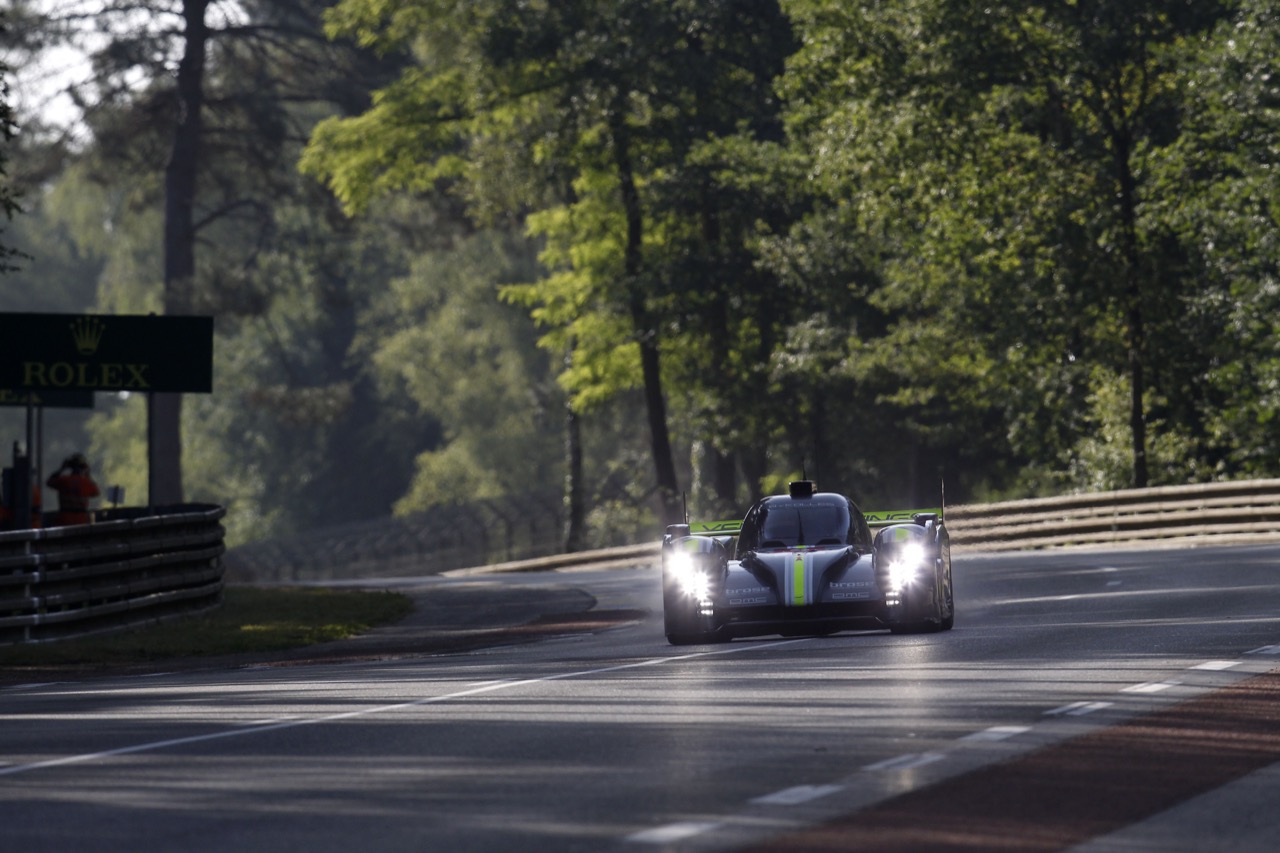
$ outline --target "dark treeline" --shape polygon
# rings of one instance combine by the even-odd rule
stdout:
[[[803,472],[867,505],[936,504],[944,480],[948,503],[1280,474],[1280,292],[1275,165],[1280,156],[1280,1],[780,0],[435,0],[225,3],[171,0],[140,19],[136,3],[92,3],[92,74],[74,89],[83,121],[69,132],[20,109],[0,152],[11,219],[0,236],[0,310],[202,313],[216,316],[215,393],[181,406],[181,488],[188,499],[225,503],[238,541],[483,498],[563,499],[573,547],[655,535],[658,518],[731,513]],[[83,442],[109,481],[146,494],[142,402],[112,399],[58,434],[53,450]],[[5,77],[18,80],[46,48],[75,38],[77,19],[36,14],[18,1],[3,24]]]

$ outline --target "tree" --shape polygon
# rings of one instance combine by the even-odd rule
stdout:
[[[1132,436],[1133,486],[1145,487],[1149,480],[1146,398],[1149,364],[1162,361],[1150,351],[1150,324],[1167,323],[1177,312],[1179,289],[1168,286],[1177,277],[1161,240],[1166,224],[1145,215],[1155,201],[1148,175],[1151,156],[1178,134],[1185,96],[1172,50],[1181,40],[1199,36],[1225,16],[1227,4],[1084,2],[1070,5],[1048,3],[1032,7],[1039,17],[1041,37],[1024,44],[1034,58],[1029,69],[1041,83],[1038,95],[1060,98],[1070,138],[1058,140],[1059,147],[1070,150],[1082,161],[1091,161],[1097,178],[1095,210],[1099,220],[1098,243],[1114,281],[1107,294],[1123,319],[1130,392],[1130,429]]]
[[[72,83],[71,93],[96,144],[90,150],[112,173],[124,166],[139,176],[139,186],[163,209],[159,293],[149,307],[167,314],[218,313],[222,306],[242,301],[241,294],[213,291],[212,282],[224,285],[246,277],[228,273],[229,257],[201,263],[198,248],[213,230],[228,222],[262,233],[270,215],[272,190],[282,186],[278,171],[292,132],[296,138],[307,133],[288,122],[310,127],[305,108],[351,97],[351,91],[378,69],[351,59],[352,51],[321,39],[317,19],[319,2],[229,4],[215,0],[175,0],[152,3],[69,4],[52,16],[24,15],[19,41],[36,51],[67,41],[89,53],[94,73]],[[183,500],[181,396],[157,393],[151,401],[150,502],[165,503]],[[157,157],[164,160],[163,184],[154,180]],[[231,177],[255,168],[260,180]],[[251,264],[256,249],[251,243],[241,261]],[[323,76],[324,87],[306,88]],[[209,274],[219,264],[223,274]]]
[[[497,300],[497,291],[506,281],[519,281],[531,275],[536,263],[532,246],[521,235],[483,232],[459,236],[451,246],[417,256],[410,274],[391,281],[389,289],[375,300],[372,311],[378,318],[371,356],[381,382],[400,387],[422,412],[428,412],[440,422],[442,443],[418,454],[412,484],[397,504],[397,512],[404,513],[471,500],[538,495],[555,482],[559,456],[554,425],[563,402],[545,354],[535,346],[535,329],[526,314]]]
[[[1175,236],[1197,276],[1196,293],[1183,304],[1182,337],[1203,328],[1201,357],[1186,366],[1187,383],[1203,391],[1193,402],[1205,426],[1202,440],[1208,475],[1266,477],[1280,472],[1280,441],[1275,426],[1280,415],[1280,332],[1276,281],[1280,280],[1280,210],[1276,205],[1272,173],[1280,137],[1276,108],[1280,101],[1280,81],[1274,73],[1274,58],[1280,47],[1280,6],[1273,0],[1244,0],[1204,38],[1188,39],[1178,46],[1177,56],[1184,73],[1187,104],[1178,136],[1152,160],[1152,208]]]
[[[16,124],[14,114],[8,100],[8,81],[9,67],[0,61],[0,211],[9,221],[19,209],[17,197],[9,182],[7,166],[8,148],[16,132]],[[12,269],[12,262],[18,255],[17,250],[0,242],[0,274]],[[0,11],[0,35],[5,31],[4,13]],[[0,227],[0,235],[4,235],[4,229]]]
[[[1180,416],[1182,367],[1207,340],[1202,329],[1189,341],[1182,308],[1198,281],[1172,234],[1152,181],[1154,163],[1187,116],[1176,47],[1199,38],[1226,14],[1226,5],[1171,3],[982,3],[941,0],[892,6],[806,2],[790,6],[806,28],[806,49],[791,69],[799,101],[792,126],[815,159],[842,221],[871,240],[870,269],[881,278],[870,296],[887,321],[886,332],[860,344],[851,363],[865,380],[878,371],[901,380],[891,400],[944,403],[932,421],[961,406],[984,424],[996,401],[1009,401],[1003,418],[1033,457],[1059,466],[1091,425],[1080,403],[1105,404],[1115,396],[1088,392],[1096,366],[1129,379],[1130,486],[1148,483],[1148,406]]]
[[[939,46],[954,40],[931,29],[928,4],[849,4],[810,2],[788,4],[804,46],[789,62],[781,90],[788,105],[786,171],[798,200],[789,205],[798,215],[762,236],[760,261],[773,269],[803,309],[789,327],[776,367],[809,402],[810,447],[825,449],[821,464],[860,498],[900,502],[938,501],[940,476],[946,476],[952,496],[971,494],[983,480],[997,481],[1008,454],[996,423],[1001,398],[991,369],[1000,361],[988,349],[996,321],[990,293],[1018,259],[1016,251],[1002,257],[989,246],[1008,232],[977,226],[976,192],[994,178],[1008,186],[1008,175],[993,166],[1018,153],[1014,142],[998,144],[985,164],[974,163],[973,153],[987,151],[994,138],[975,133],[956,114],[967,106]],[[1003,215],[1010,231],[1019,228],[993,190],[988,214]],[[1032,219],[1045,201],[1024,214]]]
[[[693,317],[699,289],[692,286],[682,248],[666,244],[696,234],[706,258],[717,252],[718,210],[711,206],[707,177],[715,163],[695,167],[693,153],[710,139],[769,123],[758,107],[771,99],[771,77],[780,69],[790,33],[776,4],[580,2],[541,7],[499,0],[457,8],[417,3],[415,13],[384,18],[381,6],[351,0],[334,11],[334,29],[389,48],[416,36],[422,65],[379,96],[373,110],[356,120],[319,127],[305,165],[328,179],[338,196],[356,209],[383,186],[422,186],[458,179],[477,210],[495,205],[489,174],[513,175],[521,194],[499,191],[507,211],[538,210],[529,222],[550,247],[544,259],[554,273],[528,288],[507,291],[550,327],[548,347],[573,350],[563,381],[583,408],[633,386],[643,390],[658,495],[667,519],[681,515],[664,380],[664,349],[672,316]],[[706,289],[724,294],[723,277]]]
[[[209,38],[209,29],[205,19],[209,0],[183,0],[182,9],[181,56],[177,64],[175,116],[171,152],[164,171],[163,306],[165,316],[191,314],[193,303],[191,296],[195,276],[197,179],[200,171],[204,115],[206,46]],[[150,394],[149,398],[148,433],[151,437],[149,459],[150,478],[148,492],[150,504],[178,503],[183,500],[181,421],[182,396],[178,394]]]

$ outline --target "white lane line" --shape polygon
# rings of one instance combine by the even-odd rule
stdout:
[[[160,749],[173,746],[191,744],[218,739],[241,736],[248,734],[295,727],[313,721],[301,720],[246,727],[203,735],[172,739],[141,744],[96,753],[71,756],[28,764],[14,765],[0,769],[0,776],[14,775],[29,771],[92,761],[94,760]]]
[[[1122,689],[1121,692],[1131,693],[1148,694],[1157,693],[1182,684],[1181,680],[1172,679],[1160,682],[1149,682],[1130,686]]]
[[[941,753],[931,752],[906,754],[865,766],[861,769],[868,771],[916,769],[941,760],[946,756]]]
[[[1066,705],[1044,712],[1044,716],[1082,716],[1111,707],[1113,703],[1100,701],[1092,702],[1081,701]]]
[[[1240,665],[1241,661],[1216,660],[1208,661],[1189,668],[1192,670],[1221,671],[1227,670]]]
[[[667,825],[631,834],[625,837],[625,841],[637,843],[654,844],[669,844],[690,838],[716,829],[723,825],[721,822],[703,821],[705,822],[687,821]]]
[[[1247,652],[1245,654],[1258,655],[1280,655],[1280,645],[1268,645],[1266,646],[1260,647]]]
[[[277,718],[273,718],[247,722],[239,725],[244,725],[256,727],[270,726],[285,722],[300,719],[299,715],[289,715]]]
[[[0,767],[0,776],[8,776],[43,769],[90,762],[107,758],[265,732],[365,717],[450,701],[502,690],[609,673],[738,652],[761,651],[795,643],[803,640],[784,640],[760,645],[743,645],[733,648],[648,659],[636,662],[592,669],[566,672],[538,678],[495,682],[447,694],[316,717],[291,719],[247,727],[243,726],[200,735],[149,742],[118,748],[5,767]]]
[[[798,805],[830,795],[843,790],[843,786],[837,785],[802,785],[778,791],[768,795],[754,798],[749,802],[765,805],[782,805],[787,806]]]
[[[961,742],[996,742],[1005,740],[1024,733],[1031,729],[1027,726],[995,726],[981,731],[975,732],[961,738]]]

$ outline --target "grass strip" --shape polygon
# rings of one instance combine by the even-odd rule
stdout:
[[[413,609],[410,597],[392,592],[273,587],[269,588],[230,585],[225,588],[223,605],[210,613],[119,633],[44,643],[0,647],[0,668],[69,665],[105,665],[139,663],[167,659],[279,651],[356,636],[376,626],[400,621]]]

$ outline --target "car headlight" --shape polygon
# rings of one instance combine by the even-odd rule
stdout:
[[[922,578],[925,573],[926,565],[926,553],[922,544],[915,542],[911,542],[903,545],[896,556],[887,565],[889,586],[890,590],[900,590]]]
[[[678,553],[672,556],[670,567],[677,585],[681,591],[701,601],[709,598],[712,584],[710,576],[689,554]]]

